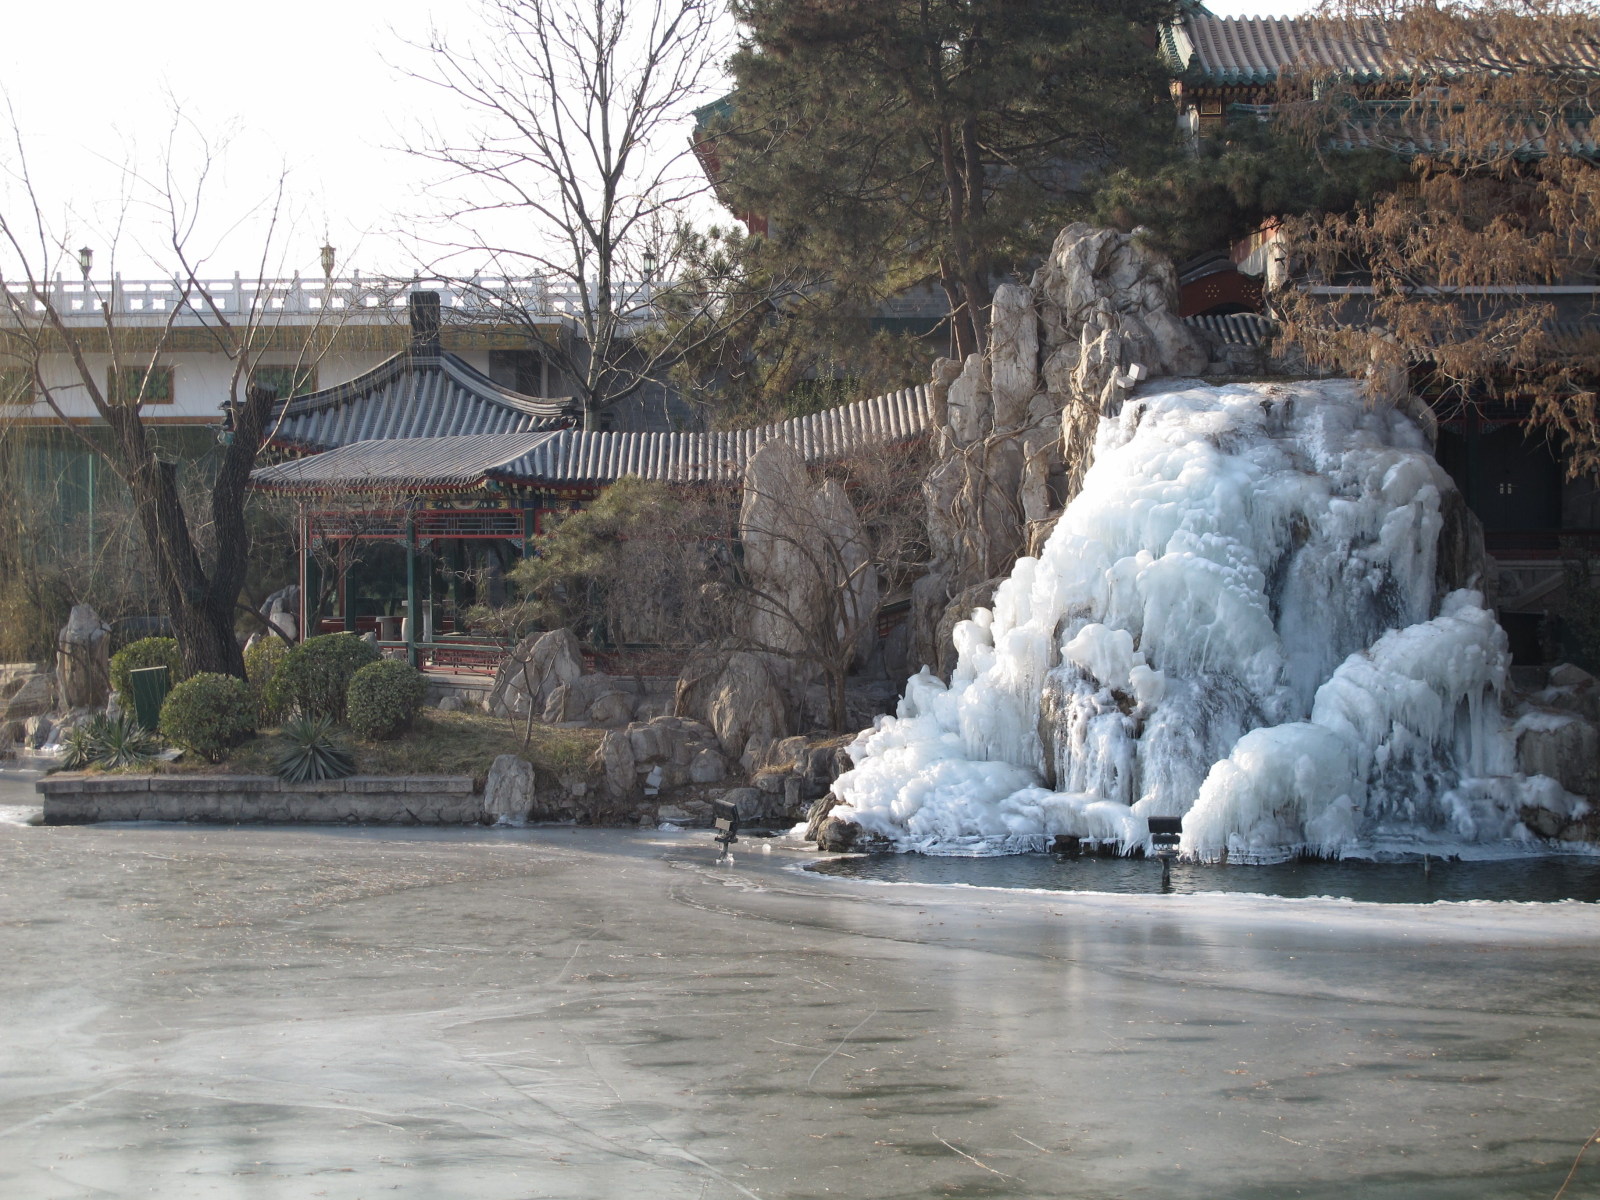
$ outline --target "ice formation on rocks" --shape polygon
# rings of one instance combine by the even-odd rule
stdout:
[[[1350,381],[1214,387],[1172,380],[1148,387],[1100,425],[1092,466],[1038,558],[1022,558],[986,608],[956,628],[957,664],[948,687],[926,670],[911,680],[895,717],[884,717],[851,747],[855,767],[836,781],[837,815],[910,850],[990,854],[1038,847],[1057,833],[1139,847],[1149,837],[1145,817],[1184,815],[1184,851],[1199,858],[1263,861],[1307,851],[1325,856],[1525,837],[1516,817],[1520,804],[1577,804],[1549,779],[1520,777],[1500,701],[1509,665],[1506,639],[1478,592],[1457,588],[1440,562],[1441,534],[1456,496],[1413,421],[1392,409],[1368,406]]]

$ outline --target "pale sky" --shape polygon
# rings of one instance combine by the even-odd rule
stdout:
[[[395,212],[414,207],[420,164],[384,148],[402,140],[411,112],[432,100],[383,61],[406,56],[396,32],[421,40],[427,33],[430,9],[459,13],[465,5],[427,0],[279,0],[266,6],[204,0],[77,0],[70,4],[13,6],[0,50],[0,71],[40,189],[51,199],[48,217],[72,225],[71,242],[96,246],[98,275],[118,187],[114,166],[134,153],[143,169],[156,168],[175,102],[210,136],[237,130],[208,210],[220,224],[270,194],[280,166],[290,168],[288,199],[297,216],[284,242],[283,267],[319,276],[318,251],[326,232],[346,265],[377,271],[406,265],[381,232],[393,226]],[[221,246],[217,273],[253,272],[256,239],[236,236]],[[138,254],[123,249],[124,274],[139,274]],[[68,203],[78,215],[61,216]]]
[[[414,126],[416,113],[447,103],[444,95],[408,79],[392,64],[416,60],[401,39],[424,40],[434,11],[456,32],[472,21],[472,5],[461,0],[279,0],[268,6],[214,0],[78,0],[61,4],[11,5],[0,47],[0,74],[49,224],[64,228],[68,245],[96,248],[95,275],[105,272],[120,191],[118,165],[132,158],[144,172],[158,168],[174,103],[210,138],[234,134],[193,244],[213,246],[209,274],[256,273],[261,219],[236,226],[247,210],[270,195],[280,167],[287,166],[289,215],[279,257],[267,269],[321,276],[317,252],[327,237],[338,251],[338,271],[406,272],[412,261],[394,231],[426,202],[419,192],[428,168],[394,149]],[[154,234],[122,234],[117,265],[128,278],[152,275],[169,257]],[[1208,6],[1221,15],[1290,14],[1305,4],[1218,0]],[[0,164],[14,162],[10,145],[0,151]]]

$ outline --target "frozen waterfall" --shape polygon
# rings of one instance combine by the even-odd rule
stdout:
[[[837,815],[910,851],[991,854],[1040,847],[1059,833],[1135,847],[1145,844],[1149,815],[1184,816],[1184,852],[1202,858],[1262,862],[1304,852],[1333,856],[1527,838],[1516,815],[1523,802],[1563,808],[1575,803],[1550,779],[1519,777],[1500,698],[1510,664],[1505,636],[1466,578],[1442,533],[1461,503],[1414,422],[1392,409],[1369,407],[1351,381],[1223,386],[1174,381],[1150,386],[1100,423],[1092,466],[1039,557],[1020,559],[992,602],[955,629],[959,661],[948,686],[925,670],[911,680],[897,710],[852,745],[854,768],[836,781]]]

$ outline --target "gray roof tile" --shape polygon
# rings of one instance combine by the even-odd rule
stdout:
[[[454,355],[417,356],[401,352],[349,382],[289,401],[282,409],[270,439],[276,445],[319,450],[375,439],[404,439],[479,434],[523,433],[571,425],[575,419],[573,401],[562,399],[535,399],[499,386]]]

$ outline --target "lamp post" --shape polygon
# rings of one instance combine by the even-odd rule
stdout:
[[[87,282],[91,273],[94,254],[92,249],[86,246],[79,249],[77,253],[78,261],[83,279]]]
[[[325,279],[330,281],[336,265],[336,250],[329,244],[324,244],[320,250],[320,262]]]
[[[647,309],[653,302],[653,284],[658,266],[658,257],[654,248],[648,248],[643,255],[643,283],[642,292],[644,304]]]

